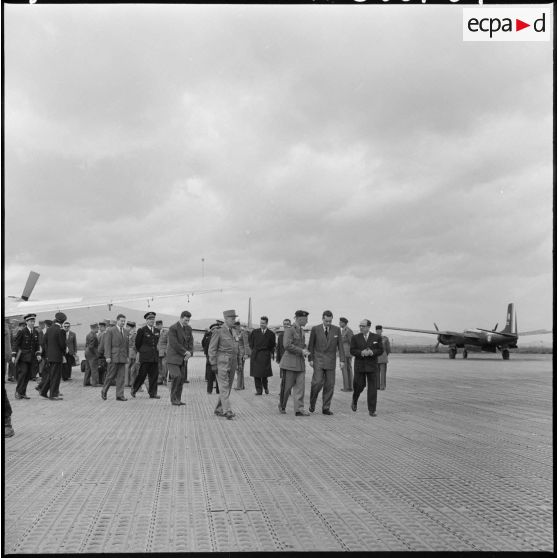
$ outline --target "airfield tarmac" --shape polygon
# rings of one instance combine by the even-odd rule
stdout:
[[[149,400],[145,392],[126,402],[116,402],[113,386],[106,402],[100,399],[100,388],[82,387],[82,375],[75,367],[70,382],[61,382],[64,402],[40,399],[31,382],[28,390],[31,400],[13,400],[14,384],[5,384],[13,407],[14,437],[4,441],[4,551],[8,554],[35,553],[305,551],[553,551],[553,516],[552,355],[513,354],[508,362],[494,355],[472,354],[468,360],[449,360],[444,354],[392,355],[388,367],[387,390],[378,393],[378,417],[369,417],[363,393],[356,414],[350,410],[351,393],[341,392],[342,380],[338,370],[331,416],[322,415],[320,405],[311,417],[294,417],[291,397],[286,416],[277,410],[279,377],[277,365],[270,381],[270,395],[254,396],[253,381],[246,373],[246,390],[232,392],[232,404],[237,416],[232,422],[213,415],[217,395],[207,395],[203,358],[193,357],[183,395],[184,407],[170,406],[167,386],[159,386],[160,400]],[[305,403],[309,399],[311,374],[307,371]]]

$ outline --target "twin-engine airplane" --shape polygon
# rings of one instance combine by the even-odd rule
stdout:
[[[500,351],[504,360],[509,360],[509,349],[517,348],[517,341],[519,336],[546,334],[553,332],[543,329],[519,333],[517,332],[517,317],[514,313],[514,304],[509,302],[507,313],[505,329],[497,331],[498,324],[491,330],[479,328],[475,330],[466,330],[463,332],[440,331],[434,322],[435,330],[429,330],[393,327],[384,326],[384,329],[430,334],[437,335],[438,343],[436,347],[440,344],[449,346],[449,359],[455,359],[458,347],[463,349],[463,358],[467,358],[468,354],[468,349],[474,349],[494,353]],[[512,324],[514,324],[514,329],[512,332]]]
[[[32,292],[41,274],[31,271],[29,275],[21,296],[8,296],[5,302],[4,318],[22,316],[30,312],[54,312],[74,309],[107,306],[110,311],[113,305],[120,304],[124,302],[137,301],[147,301],[148,308],[153,299],[172,297],[186,296],[189,301],[192,296],[213,292],[221,292],[223,289],[196,290],[180,292],[176,292],[162,293],[153,295],[141,294],[132,294],[121,298],[101,299],[94,300],[81,298],[50,300],[29,300]],[[196,329],[194,331],[206,331]]]

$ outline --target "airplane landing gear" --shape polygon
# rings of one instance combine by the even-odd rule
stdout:
[[[468,353],[466,349],[464,349],[463,352],[463,359],[467,359],[468,355]]]
[[[457,353],[457,349],[454,347],[450,347],[449,350],[449,358],[451,359],[455,359]]]
[[[508,349],[504,349],[503,351],[502,349],[502,358],[505,360],[509,360],[509,358],[510,354]]]

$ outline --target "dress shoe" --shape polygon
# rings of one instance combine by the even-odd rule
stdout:
[[[369,415],[373,417],[376,417],[377,415],[378,414],[374,411],[370,411],[372,412],[369,412]]]
[[[136,396],[136,391],[132,390],[131,390],[130,394],[132,398],[135,398]]]
[[[232,420],[235,415],[231,411],[227,411],[224,415],[227,420]]]
[[[185,380],[184,383],[190,383],[190,381],[189,380]]]
[[[295,413],[295,416],[310,416],[310,413],[308,411],[304,410],[303,411],[299,411]]]
[[[310,413],[313,413],[315,411],[315,407],[314,405],[310,405],[309,408]]]
[[[4,437],[6,438],[14,436],[15,433],[13,428],[10,426],[4,426]]]
[[[266,387],[265,392],[265,394],[269,394],[269,391]]]
[[[185,406],[186,405],[185,402],[180,401],[178,404],[181,405]]]
[[[150,398],[155,399],[159,399],[162,397],[158,395],[152,395],[154,396],[150,396]]]
[[[40,398],[41,397],[45,399],[49,399],[50,398],[46,395],[40,394]]]
[[[30,399],[30,397],[25,395],[23,395],[22,398],[25,399]]]
[[[328,409],[329,410],[324,410],[323,409],[322,414],[327,415],[333,415],[334,413]]]
[[[178,402],[171,402],[171,405],[175,406],[179,406],[182,404]]]
[[[63,398],[59,396],[53,396],[48,399],[56,401],[60,400],[63,400]]]
[[[353,401],[351,404],[351,407],[352,411],[356,412],[357,410],[357,403]]]
[[[116,400],[119,401],[127,401],[127,398],[126,398],[122,396],[120,397],[116,397]]]
[[[223,411],[219,410],[215,410],[214,413],[217,416],[224,416],[224,415]]]
[[[278,405],[279,412],[282,414],[286,414],[286,410],[282,407],[281,406],[280,402]]]
[[[107,394],[103,391],[101,391],[101,397],[103,400],[107,400]]]
[[[262,392],[256,392],[255,395],[260,396],[262,395]]]
[[[22,399],[23,397],[17,392],[15,392],[15,396],[14,394],[15,399]]]

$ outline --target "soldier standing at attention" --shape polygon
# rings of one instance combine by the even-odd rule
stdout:
[[[34,368],[41,360],[41,354],[42,350],[39,341],[39,332],[34,328],[36,314],[27,314],[24,318],[26,326],[20,329],[17,333],[15,337],[12,349],[12,361],[16,367],[16,373],[17,383],[15,393],[15,399],[31,399],[26,394],[27,385],[31,378]]]
[[[138,374],[131,389],[131,397],[135,398],[135,395],[145,380],[146,376],[149,378],[149,398],[159,399],[161,397],[157,393],[158,365],[159,356],[157,348],[160,334],[160,332],[154,325],[156,312],[148,312],[143,316],[146,321],[146,325],[139,329],[136,336],[135,344],[139,357],[140,366]]]
[[[230,393],[235,371],[238,364],[239,347],[241,334],[234,326],[235,319],[237,316],[235,310],[228,310],[223,312],[225,322],[223,326],[213,331],[210,342],[208,352],[208,357],[213,371],[216,371],[220,391],[217,405],[214,412],[218,416],[223,416],[231,421],[235,415],[232,411],[230,401]]]
[[[309,312],[301,310],[296,310],[294,324],[285,330],[283,341],[285,351],[280,363],[280,367],[284,370],[285,378],[284,392],[280,396],[279,410],[284,415],[286,406],[291,389],[293,389],[293,399],[295,414],[297,416],[308,416],[311,414],[304,407],[305,377],[305,359],[310,353],[306,348],[304,326],[307,324]]]

